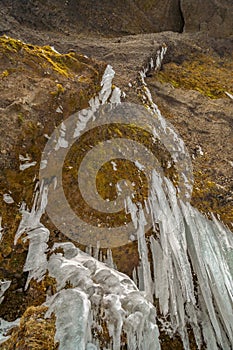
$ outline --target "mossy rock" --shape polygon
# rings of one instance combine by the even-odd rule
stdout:
[[[21,217],[19,209],[23,201],[31,208],[35,185],[38,178],[41,154],[47,141],[46,135],[50,135],[61,122],[72,114],[88,106],[88,101],[99,92],[101,79],[106,65],[102,63],[74,52],[59,54],[50,47],[27,44],[12,38],[4,36],[0,38],[0,91],[1,95],[0,110],[0,126],[2,149],[0,168],[0,215],[2,219],[2,238],[0,250],[0,261],[1,265],[0,278],[12,280],[11,286],[5,294],[5,298],[2,305],[0,315],[10,321],[17,317],[20,317],[28,306],[41,304],[45,299],[47,287],[43,283],[36,285],[35,280],[31,282],[28,291],[23,291],[27,276],[23,272],[23,268],[27,254],[28,242],[21,239],[14,246],[14,239]],[[20,164],[19,155],[24,155],[28,154],[36,165],[23,171],[19,168]],[[11,193],[15,203],[8,204],[3,201],[4,193]],[[62,112],[55,111],[62,105]],[[50,246],[54,243],[51,237]]]
[[[41,350],[53,350],[58,349],[58,343],[55,343],[54,338],[56,330],[55,321],[55,316],[45,320],[45,314],[48,308],[44,305],[35,307],[33,306],[28,308],[23,315],[20,320],[19,327],[14,328],[12,331],[11,337],[6,341],[0,345],[0,350],[24,350],[28,349]]]

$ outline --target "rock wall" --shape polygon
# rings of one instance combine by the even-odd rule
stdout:
[[[0,12],[0,32],[9,31],[18,26],[26,25],[33,29],[40,30],[56,30],[67,34],[74,32],[78,34],[85,33],[98,34],[110,36],[119,35],[147,33],[167,31],[182,32],[184,30],[188,32],[206,32],[213,36],[220,37],[229,36],[233,34],[233,27],[232,23],[233,13],[233,2],[230,0],[219,1],[215,0],[147,0],[143,1],[137,0],[118,0],[113,3],[109,0],[104,0],[100,2],[96,2],[92,0],[54,0],[37,1],[25,0],[3,0]]]
[[[181,8],[184,18],[185,25],[184,26],[184,32],[196,32],[200,31],[209,33],[212,36],[220,37],[224,37],[233,35],[233,2],[230,0],[224,0],[220,1],[216,0],[180,0]]]

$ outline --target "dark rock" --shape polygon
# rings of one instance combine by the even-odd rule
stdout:
[[[211,36],[220,37],[224,37],[233,35],[233,4],[232,0],[204,0],[206,1],[198,0],[181,0],[181,7],[185,22],[184,29],[185,32],[196,32],[200,31],[209,33]]]
[[[71,0],[67,1],[59,0],[32,1],[28,0],[2,0],[2,7],[0,11],[1,16],[0,21],[0,30],[4,21],[4,28],[10,24],[13,32],[9,35],[14,35],[14,30],[21,31],[21,26],[27,26],[34,30],[51,30],[66,34],[77,33],[99,34],[109,36],[161,32],[165,31],[184,32],[207,32],[212,36],[221,37],[233,35],[233,26],[232,22],[233,14],[233,2],[229,0],[220,1],[216,0],[148,0],[144,1],[138,0],[118,0],[113,3],[109,0],[103,0],[99,3],[92,0]]]

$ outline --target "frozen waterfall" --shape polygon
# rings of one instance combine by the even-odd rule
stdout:
[[[154,170],[152,176],[152,180],[148,205],[155,229],[158,234],[150,236],[149,244],[146,243],[144,230],[145,220],[142,208],[129,203],[128,210],[137,218],[138,236],[138,247],[142,265],[138,270],[138,279],[141,292],[129,277],[111,268],[75,247],[71,242],[55,244],[48,258],[44,259],[47,249],[47,230],[38,220],[45,208],[46,186],[42,190],[31,212],[25,211],[17,234],[17,238],[24,228],[28,232],[29,246],[28,257],[25,266],[25,271],[30,271],[29,278],[41,279],[46,271],[57,280],[57,294],[48,297],[46,303],[49,307],[47,318],[54,312],[56,316],[56,340],[60,342],[60,350],[87,349],[121,349],[124,344],[124,334],[127,340],[127,349],[140,350],[160,349],[159,334],[157,323],[157,317],[170,336],[179,333],[183,341],[184,349],[189,349],[189,338],[188,329],[191,327],[199,349],[204,342],[209,350],[217,349],[230,350],[233,339],[233,292],[232,265],[233,241],[232,232],[214,218],[209,220],[190,205],[177,200],[175,188],[168,179],[164,179]],[[99,335],[105,326],[109,335],[103,344]],[[159,300],[159,311],[153,304],[154,300]],[[148,253],[150,249],[153,267],[152,271]]]
[[[180,335],[185,350],[190,350],[189,337],[191,328],[199,350],[204,343],[208,350],[230,350],[233,342],[233,234],[213,216],[211,221],[188,203],[177,198],[177,190],[169,179],[153,169],[150,175],[149,197],[145,201],[145,208],[135,204],[129,196],[126,202],[126,209],[130,213],[137,235],[140,264],[134,274],[137,285],[129,277],[99,261],[68,242],[55,244],[51,250],[48,249],[49,230],[41,223],[41,217],[46,209],[48,193],[51,189],[42,182],[40,188],[37,192],[32,210],[27,210],[26,205],[21,206],[22,219],[15,238],[16,242],[25,231],[29,242],[29,248],[24,270],[29,272],[27,286],[31,279],[41,280],[47,273],[57,281],[57,293],[48,297],[45,304],[48,306],[47,317],[54,313],[56,317],[56,339],[59,343],[59,350],[118,350],[122,349],[137,350],[160,350],[160,326],[171,337],[176,334]],[[112,104],[119,104],[121,92],[116,88],[113,93],[111,85],[114,72],[108,65],[103,78],[102,90],[96,98],[91,100],[90,107],[87,112],[79,116],[81,124],[74,131],[77,136],[85,128],[86,124],[92,117],[92,110],[96,110],[100,104],[110,100]],[[153,226],[153,234],[146,238],[146,227],[148,214]],[[143,89],[154,113],[158,113],[157,108],[152,100],[148,89]],[[162,133],[167,130],[166,123],[159,112]],[[155,66],[159,67],[161,63],[158,56]],[[180,152],[183,152],[183,144],[180,144]],[[64,146],[60,139],[59,148]],[[153,60],[149,62],[153,69]],[[144,84],[144,72],[141,77]]]

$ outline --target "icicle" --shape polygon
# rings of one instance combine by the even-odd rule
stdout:
[[[24,164],[20,164],[20,171],[23,171],[30,167],[34,166],[38,163],[35,161],[31,162],[25,162]]]
[[[49,239],[49,230],[42,225],[40,227],[36,228],[29,231],[26,239],[29,239],[29,243],[30,242],[26,261],[24,267],[23,271],[29,273],[25,287],[26,290],[32,277],[38,281],[42,280],[47,269],[47,258],[46,251],[48,247],[47,243]]]
[[[10,204],[14,203],[14,199],[9,195],[11,194],[3,194],[3,199],[5,203]]]
[[[120,98],[121,92],[119,88],[115,88],[112,92],[112,80],[115,74],[115,73],[111,66],[109,65],[108,65],[105,70],[101,83],[102,88],[98,96],[94,96],[96,97],[90,99],[89,104],[90,108],[84,109],[78,113],[78,119],[74,133],[73,138],[80,137],[81,133],[85,128],[87,124],[91,119],[95,120],[95,113],[98,109],[100,105],[101,104],[105,104],[108,100],[111,95],[111,97],[110,102],[116,104],[120,103]]]
[[[99,94],[99,99],[103,105],[104,104],[105,104],[110,96],[112,92],[112,80],[115,74],[115,72],[110,65],[108,65],[105,70],[101,83],[102,88],[100,93]]]
[[[0,280],[0,304],[1,304],[4,298],[4,294],[9,287],[10,287],[11,283],[11,281],[7,280]]]
[[[42,225],[40,222],[41,217],[45,210],[47,203],[48,188],[42,184],[40,192],[36,191],[34,202],[31,211],[25,210],[25,204],[23,204],[21,208],[22,218],[15,236],[14,244],[16,244],[19,239],[23,233],[27,233],[27,237],[25,239],[29,239],[29,247],[26,261],[24,267],[24,271],[28,271],[29,273],[27,281],[25,288],[27,289],[29,283],[32,278],[39,280],[43,278],[47,268],[47,257],[46,253],[47,247],[47,242],[49,238],[49,230]]]
[[[208,321],[210,325],[205,333],[205,338],[207,345],[212,343],[211,339],[213,331],[217,342],[224,350],[230,348],[227,339],[233,344],[233,288],[233,280],[231,271],[232,265],[232,260],[228,260],[229,252],[232,256],[233,250],[233,242],[232,233],[225,228],[225,233],[231,242],[231,247],[224,247],[224,242],[221,238],[223,229],[220,225],[207,219],[196,210],[189,206],[182,204],[182,208],[187,226],[187,232],[188,249],[194,271],[197,277],[199,288],[199,299],[202,300],[200,307],[208,316],[205,317]]]
[[[75,288],[71,289],[64,289],[59,292],[49,300],[49,309],[44,317],[50,317],[53,312],[56,316],[56,328],[55,341],[59,341],[59,350],[86,350],[86,343],[90,340],[91,334],[90,326],[89,322],[90,314],[90,301],[85,293]]]
[[[3,230],[4,230],[2,226],[2,216],[0,216],[0,242],[1,244]]]
[[[229,98],[233,100],[233,95],[228,92],[225,92],[225,93]]]
[[[189,322],[193,330],[197,345],[200,349],[202,342],[201,335],[202,331],[208,349],[229,349],[233,339],[233,292],[232,288],[233,284],[231,269],[232,261],[229,257],[233,249],[233,242],[232,233],[225,228],[215,219],[211,222],[190,205],[177,200],[174,187],[168,179],[163,179],[154,171],[152,177],[152,184],[149,199],[149,204],[154,225],[159,224],[160,233],[159,240],[150,237],[154,273],[155,297],[159,299],[160,310],[164,316],[169,315],[171,321],[170,325],[173,333],[178,332],[183,342],[184,349],[189,349],[189,342],[187,328]],[[196,275],[198,290],[198,304],[196,301],[192,273]]]
[[[60,134],[57,141],[56,146],[55,144],[54,148],[57,152],[60,148],[67,148],[68,146],[69,145],[67,140],[65,139],[66,135],[66,127],[64,123],[62,121],[59,133]]]
[[[159,340],[159,334],[156,322],[156,311],[153,305],[147,301],[139,291],[133,281],[127,276],[117,271],[112,269],[79,250],[72,243],[54,244],[54,251],[58,248],[63,249],[64,254],[58,253],[52,254],[49,260],[48,267],[49,274],[56,279],[58,293],[46,302],[49,307],[48,316],[54,311],[57,319],[57,327],[56,338],[61,344],[59,349],[63,350],[72,349],[83,349],[86,343],[97,345],[97,341],[93,333],[91,338],[91,329],[94,325],[100,329],[103,321],[106,323],[112,342],[107,349],[120,350],[121,346],[121,335],[124,331],[127,335],[127,343],[131,343],[131,338],[137,340],[131,344],[130,350],[160,349]],[[72,289],[63,290],[69,281]],[[90,302],[84,314],[83,305],[87,305],[88,299]],[[81,324],[86,330],[86,337],[84,337],[84,332],[82,327],[80,331]],[[69,345],[64,342],[69,339]],[[83,334],[83,337],[76,335]],[[137,321],[137,327],[134,326]],[[75,305],[77,295],[77,302]]]
[[[147,223],[144,214],[143,209],[139,203],[138,208],[132,201],[130,197],[127,197],[127,203],[128,211],[131,215],[132,220],[134,223],[135,228],[138,228],[136,233],[138,242],[138,250],[140,259],[139,274],[139,281],[140,289],[144,291],[147,298],[151,301],[153,300],[153,294],[151,274],[150,265],[148,257],[148,251],[145,236],[145,227]]]
[[[110,267],[110,268],[117,269],[115,263],[114,263],[111,249],[107,249],[107,256],[103,261],[106,265]]]
[[[185,186],[185,191],[184,196],[185,200],[190,199],[192,191],[193,180],[192,163],[188,152],[186,148],[183,140],[179,136],[170,123],[165,120],[155,102],[153,101],[151,93],[145,81],[145,78],[147,74],[152,68],[156,71],[160,69],[165,53],[166,55],[167,48],[164,43],[162,47],[157,53],[155,67],[151,63],[145,66],[139,73],[139,84],[138,90],[143,103],[147,105],[148,109],[152,114],[156,116],[157,122],[156,128],[153,129],[154,138],[159,140],[165,147],[168,151],[172,158],[174,162],[179,164],[179,179],[180,183]]]
[[[110,103],[115,104],[117,105],[121,103],[121,90],[117,87],[115,87],[112,92],[111,98],[110,99]]]
[[[5,320],[0,318],[0,344],[4,342],[9,338],[10,338],[10,335],[5,335],[8,334],[10,330],[14,327],[19,326],[20,320],[19,318],[11,322],[9,322]]]

